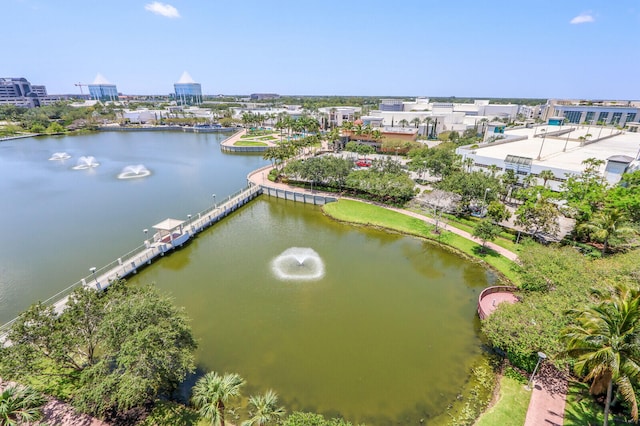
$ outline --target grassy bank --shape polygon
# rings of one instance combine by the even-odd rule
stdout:
[[[531,396],[531,392],[527,391],[522,383],[513,378],[502,376],[500,380],[499,389],[500,387],[498,398],[494,405],[485,412],[478,420],[474,426],[483,426],[506,425],[511,424],[516,425],[520,425],[524,424],[529,403]]]
[[[445,230],[438,234],[433,234],[434,226],[422,220],[412,217],[374,205],[350,200],[341,200],[337,202],[326,204],[323,208],[324,213],[336,220],[380,228],[428,239],[437,243],[451,247],[471,258],[485,262],[513,282],[519,282],[518,277],[513,269],[513,262],[494,251],[487,248],[485,253],[481,250],[481,245]]]

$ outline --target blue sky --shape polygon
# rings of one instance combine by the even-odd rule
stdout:
[[[469,0],[447,1],[413,0],[239,0],[5,0],[0,1],[2,15],[0,77],[24,76],[34,84],[46,84],[49,93],[80,93],[75,82],[91,83],[99,72],[126,94],[168,94],[185,70],[202,85],[204,94],[247,94],[255,92],[273,92],[282,94],[323,95],[519,97],[609,99],[640,99],[640,45],[640,0],[538,0]]]

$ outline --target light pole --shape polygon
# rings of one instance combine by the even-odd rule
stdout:
[[[483,203],[484,206],[486,203],[487,194],[490,190],[491,192],[491,188],[486,188],[484,192]]]
[[[539,153],[537,157],[537,160],[540,160],[546,136],[546,129],[542,129],[541,132],[545,132],[543,134],[543,138],[541,143],[541,147]]]
[[[217,207],[216,204],[216,194],[212,194],[213,199],[214,209]]]
[[[94,280],[95,281],[97,290],[101,290],[101,288],[99,282],[97,281],[96,272],[97,268],[95,267],[91,267],[90,270],[91,274],[92,273]]]
[[[148,246],[148,241],[147,239],[148,229],[144,228],[146,229],[143,229],[143,233],[145,234],[145,246],[149,247]]]
[[[525,388],[529,390],[533,389],[531,387],[533,383],[534,377],[541,362],[542,361],[548,357],[542,352],[538,352],[538,360],[533,372],[530,378],[529,382]]]

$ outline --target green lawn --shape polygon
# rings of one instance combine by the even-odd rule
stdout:
[[[268,146],[268,144],[263,142],[255,141],[238,141],[234,143],[234,146]]]
[[[531,392],[525,390],[524,385],[513,378],[502,376],[500,383],[500,387],[499,396],[497,402],[480,417],[474,426],[516,425],[523,425],[524,423],[531,395]]]
[[[350,200],[339,200],[339,201],[327,204],[323,208],[324,213],[338,220],[353,223],[382,228],[429,239],[454,248],[471,257],[486,262],[513,282],[520,282],[518,277],[513,269],[514,263],[490,249],[483,253],[480,245],[450,232],[443,231],[439,234],[432,233],[434,226],[422,220],[415,218],[371,204]]]
[[[463,230],[472,234],[476,225],[481,219],[459,217],[445,213],[444,217],[447,222],[448,223],[457,228]],[[517,254],[521,247],[519,244],[515,244],[513,240],[513,236],[504,230],[493,243]],[[410,208],[409,210],[428,217],[433,217],[422,209],[416,208]]]

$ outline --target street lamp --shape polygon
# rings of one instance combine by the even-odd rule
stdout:
[[[97,290],[101,290],[101,288],[99,283],[97,280],[96,272],[97,268],[96,267],[92,267],[91,266],[90,271],[92,274],[95,281]]]
[[[541,362],[542,361],[547,358],[547,355],[542,352],[538,352],[537,354],[538,356],[538,360],[533,372],[530,378],[529,382],[525,388],[529,390],[533,389],[531,387],[533,383],[534,377]]]
[[[217,207],[216,204],[216,194],[212,194],[213,199],[214,209]]]
[[[543,138],[541,143],[541,147],[539,153],[537,157],[537,160],[540,160],[546,136],[546,129],[542,129],[541,132],[545,132],[543,134]]]
[[[491,192],[491,188],[486,188],[484,192],[483,203],[484,206],[486,203],[487,194],[490,190]]]

